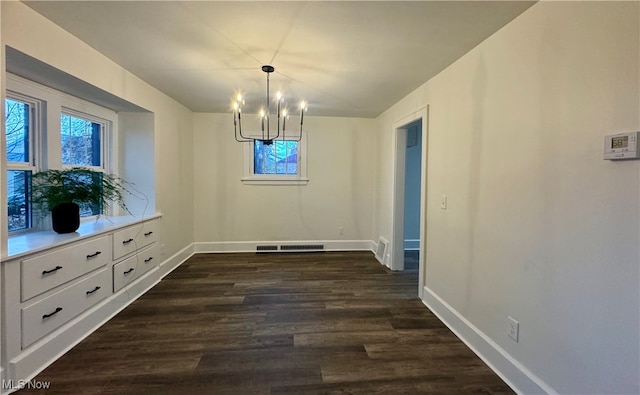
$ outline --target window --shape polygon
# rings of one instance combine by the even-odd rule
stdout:
[[[298,171],[298,141],[272,141],[271,145],[257,139],[254,143],[254,174],[277,174],[296,175]]]
[[[31,196],[31,176],[40,169],[73,167],[80,166],[99,172],[94,182],[99,182],[104,172],[117,173],[117,168],[108,160],[115,155],[113,144],[113,136],[117,124],[116,113],[110,110],[11,74],[7,74],[7,92],[5,102],[6,163],[8,231],[13,232],[27,230],[41,226],[42,222],[38,221],[39,215],[32,215]],[[85,217],[103,214],[104,207],[80,206],[81,216]],[[48,125],[48,130],[44,131],[44,125]]]
[[[102,161],[102,151],[103,131],[105,127],[104,120],[100,123],[89,119],[85,116],[73,113],[69,110],[65,109],[65,113],[61,113],[60,120],[61,154],[61,160],[64,167],[73,167],[78,166],[90,168],[95,171],[103,172]],[[84,204],[80,204],[80,217],[99,215],[103,213],[104,208],[98,205]],[[101,175],[97,174],[93,182],[102,185]]]
[[[303,135],[303,139],[299,141],[289,140],[275,140],[270,143],[260,140],[244,143],[244,176],[241,181],[245,184],[293,185],[304,185],[308,183],[306,168],[306,140]]]
[[[7,98],[5,102],[5,122],[6,144],[7,178],[8,232],[24,230],[31,228],[31,212],[30,197],[31,175],[35,169],[34,148],[36,120],[35,113],[38,106],[37,102],[7,91]]]
[[[61,159],[63,165],[68,165],[88,167],[101,167],[101,156],[102,146],[101,146],[103,126],[96,122],[69,114],[62,113],[61,118]]]

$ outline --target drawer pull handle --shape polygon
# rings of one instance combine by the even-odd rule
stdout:
[[[56,266],[55,268],[48,270],[44,270],[42,273],[42,275],[45,275],[50,274],[56,272],[64,267],[60,266]]]
[[[125,245],[131,243],[134,239],[132,238],[130,238],[127,240],[122,241],[122,244]]]
[[[87,259],[95,257],[101,254],[101,251],[96,251],[95,253],[86,255],[86,257]]]
[[[134,271],[134,268],[131,268],[126,271],[122,273],[125,275],[126,275]]]
[[[57,307],[52,313],[48,314],[46,314],[42,316],[43,320],[51,317],[55,315],[64,309],[61,307]]]
[[[152,232],[154,231],[149,231],[149,232],[144,233],[144,236],[149,236],[154,233]]]
[[[144,263],[146,263],[150,262],[153,258],[154,257],[150,257],[146,259],[145,258]]]
[[[100,286],[96,286],[93,290],[87,291],[86,290],[86,295],[90,295],[94,293],[100,289],[102,288]]]

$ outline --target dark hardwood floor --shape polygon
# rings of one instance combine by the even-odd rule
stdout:
[[[509,387],[435,317],[417,297],[417,266],[415,257],[408,256],[405,272],[391,272],[379,264],[369,252],[332,253],[297,254],[196,254],[156,286],[36,377],[37,381],[51,381],[50,394],[443,394],[513,394]],[[43,391],[22,390],[21,395]]]

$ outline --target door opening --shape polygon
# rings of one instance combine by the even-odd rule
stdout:
[[[404,223],[403,236],[404,242],[403,246],[404,252],[404,270],[418,271],[419,267],[420,241],[420,216],[421,208],[420,204],[421,192],[422,130],[422,121],[421,119],[406,126],[407,137],[406,142],[405,163],[404,196]]]
[[[425,269],[426,181],[428,108],[424,108],[396,123],[394,128],[395,138],[395,160],[392,222],[393,226],[389,267],[393,270],[405,270],[405,258],[407,263],[407,269],[418,270],[418,295],[422,297]]]

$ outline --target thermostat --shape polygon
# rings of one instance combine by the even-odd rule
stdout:
[[[625,133],[606,136],[604,143],[604,159],[611,160],[632,159],[636,159],[640,158],[640,130],[639,132]]]

